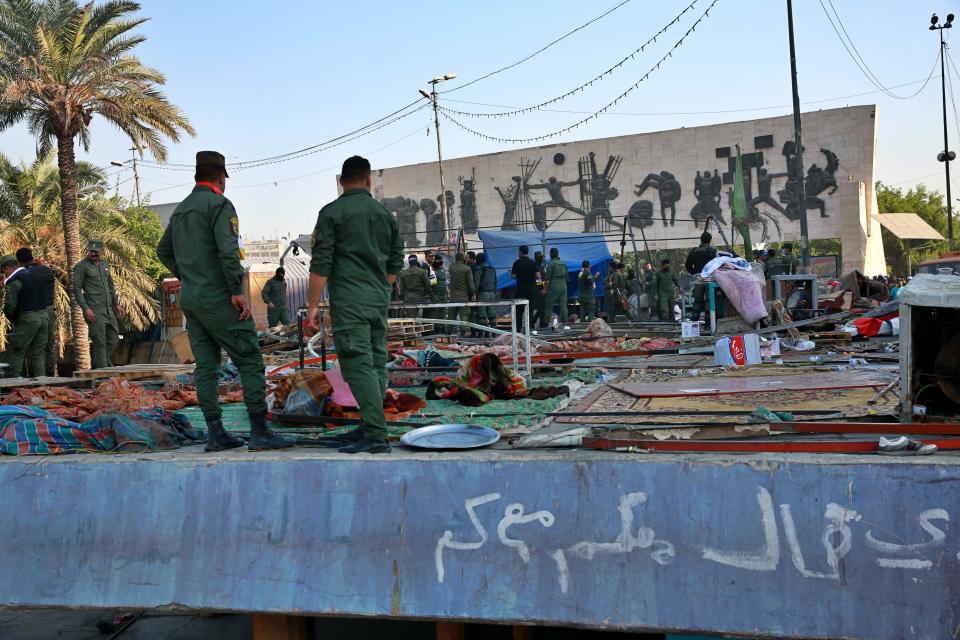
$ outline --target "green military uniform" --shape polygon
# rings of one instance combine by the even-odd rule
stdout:
[[[35,377],[45,375],[46,352],[49,317],[44,307],[34,304],[34,309],[29,308],[28,297],[37,293],[33,291],[26,291],[25,287],[31,287],[30,275],[27,270],[21,269],[6,280],[3,313],[12,324],[12,328],[7,335],[6,361],[8,365],[7,375],[11,377],[22,377],[25,359],[29,361],[30,369]],[[12,258],[0,259],[0,265],[9,262]]]
[[[640,307],[640,319],[647,322],[650,318],[652,309],[656,308],[657,304],[656,287],[656,274],[652,269],[643,271],[643,284],[644,290],[647,300],[647,307]]]
[[[333,333],[341,371],[359,405],[362,433],[369,439],[382,440],[388,437],[383,407],[387,384],[386,366],[387,356],[387,318],[391,289],[387,280],[388,274],[398,275],[403,265],[403,245],[395,218],[364,189],[350,189],[320,211],[315,230],[310,272],[328,278]]]
[[[495,302],[497,299],[497,283],[496,268],[483,263],[474,271],[477,294],[477,300],[483,302]],[[496,328],[497,320],[496,307],[492,306],[477,307],[478,323],[488,326]]]
[[[432,303],[447,303],[449,300],[448,287],[449,283],[448,272],[443,266],[434,264],[433,269],[436,282],[431,282],[432,297]],[[428,309],[429,314],[424,314],[431,318],[444,319],[447,317],[447,308],[436,308],[434,309]],[[443,327],[438,327],[438,329],[443,329]]]
[[[287,306],[286,285],[284,277],[275,275],[274,277],[270,278],[263,288],[261,294],[262,299],[264,303],[273,305],[273,307],[267,309],[268,322],[268,327],[274,327],[279,324],[290,325],[290,320]]]
[[[592,321],[596,314],[595,285],[597,279],[596,275],[591,272],[589,268],[585,268],[580,271],[578,276],[579,294],[580,321],[586,323]]]
[[[559,258],[552,258],[546,269],[545,279],[548,283],[544,304],[544,313],[548,318],[555,307],[559,307],[559,322],[567,322],[568,318],[567,305],[567,285],[568,271],[566,263]]]
[[[399,278],[401,298],[405,304],[424,304],[431,302],[432,290],[427,271],[418,265],[420,263],[411,263],[409,267],[403,271]],[[416,318],[420,316],[420,308],[403,309],[406,318]]]
[[[661,322],[671,322],[675,321],[673,312],[675,303],[676,293],[680,286],[679,282],[676,276],[672,271],[661,269],[656,273],[656,286],[658,298],[658,317]]]
[[[799,265],[799,259],[791,253],[783,253],[776,261],[779,267],[779,273],[782,275],[792,275],[797,273],[797,268]]]
[[[465,264],[462,256],[458,256],[456,261],[450,270],[450,299],[452,303],[470,302],[476,295],[476,286],[474,280],[473,270]],[[463,322],[471,322],[471,315],[468,307],[451,307],[449,319],[453,320],[459,318]],[[471,333],[468,328],[462,328],[462,334],[467,335]]]
[[[622,271],[618,270],[614,270],[608,277],[605,292],[606,295],[605,304],[609,322],[617,322],[618,316],[627,315],[621,302],[621,298],[626,295],[626,278]]]
[[[266,413],[264,363],[258,343],[253,319],[238,320],[239,311],[232,306],[231,297],[243,295],[243,268],[240,262],[239,223],[236,211],[231,201],[207,184],[198,184],[175,210],[157,248],[158,259],[182,282],[181,305],[185,316],[189,340],[196,362],[195,383],[200,406],[207,420],[221,416],[218,395],[221,349],[226,352],[240,372],[244,402],[251,416]]]
[[[544,259],[542,252],[537,251],[535,254],[535,261],[539,278],[537,281],[536,293],[532,301],[531,318],[531,324],[533,328],[542,328],[546,326],[547,319],[545,316],[545,293],[544,289],[545,275],[545,269],[543,265]]]
[[[119,303],[115,287],[108,264],[102,257],[96,262],[87,257],[76,264],[73,273],[73,289],[76,300],[83,311],[92,310],[95,316],[94,322],[87,322],[91,341],[91,352],[93,368],[97,369],[112,366],[111,356],[119,340],[119,329],[115,310]],[[103,247],[102,242],[92,240],[87,247],[91,251],[102,251]]]

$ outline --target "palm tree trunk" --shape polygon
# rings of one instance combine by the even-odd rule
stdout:
[[[74,137],[63,134],[58,136],[58,161],[61,190],[61,209],[65,246],[67,272],[71,273],[74,266],[81,258],[81,248],[79,218],[77,199],[77,187],[75,169],[75,154]],[[69,285],[71,305],[71,324],[76,368],[82,370],[90,368],[91,364],[87,328],[82,311],[73,295],[72,289]]]

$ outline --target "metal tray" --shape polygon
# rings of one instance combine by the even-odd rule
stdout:
[[[418,428],[404,434],[400,440],[401,444],[413,447],[428,449],[468,449],[484,447],[496,443],[500,438],[500,432],[488,427],[466,424],[440,424]]]

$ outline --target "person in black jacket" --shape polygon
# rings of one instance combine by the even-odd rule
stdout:
[[[685,264],[686,271],[694,277],[699,276],[705,265],[717,255],[716,248],[711,245],[712,237],[710,233],[704,232],[700,237],[701,244],[689,252]],[[706,300],[708,288],[706,284],[699,282],[694,285],[692,296],[693,296],[692,319],[697,320],[705,309],[707,304]]]

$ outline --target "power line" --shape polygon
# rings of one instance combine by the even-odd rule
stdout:
[[[285,155],[270,159],[263,159],[257,162],[243,163],[239,166],[227,164],[232,170],[245,170],[295,160],[335,148],[386,127],[425,108],[429,104],[424,104],[419,107],[383,122],[375,127],[361,131],[355,135],[346,138],[340,137],[336,141],[323,146],[314,146],[306,151],[301,151],[293,155]],[[194,165],[163,165],[155,163],[146,163],[149,167],[162,170],[188,172],[194,171]]]
[[[689,115],[709,115],[750,112],[793,108],[792,105],[775,105],[771,106],[698,111],[654,112],[633,112],[611,111],[605,112],[601,115],[624,116],[666,116]],[[859,93],[802,102],[801,105],[810,105],[842,100],[870,95],[884,92],[878,89]],[[512,109],[519,108],[514,106],[452,99],[447,99],[446,102],[450,102],[506,109]],[[543,109],[539,111],[555,113],[586,114],[592,113],[592,111],[556,109]],[[929,82],[930,76],[927,78],[891,86],[891,89],[906,87]]]
[[[231,189],[253,188],[272,185],[275,186],[282,183],[294,181],[335,170],[340,168],[342,164],[337,164],[326,168],[291,178],[280,179],[257,184],[243,185],[232,185]],[[421,125],[411,132],[385,145],[371,151],[365,152],[363,155],[367,156],[372,155],[407,139],[414,135],[423,131],[423,127]]]
[[[474,80],[442,92],[442,94],[446,94],[458,91],[488,78],[492,76],[515,67],[535,57],[568,37],[600,20],[631,1],[629,0],[623,0],[610,9],[596,17],[568,32],[562,36],[552,41],[531,54],[513,63],[486,74]]]
[[[407,111],[411,107],[423,102],[424,98],[419,98],[405,106],[364,126],[317,144],[311,145],[291,152],[244,162],[226,163],[226,167],[239,170],[257,167],[295,159],[337,146],[371,133],[421,110],[428,105],[422,104],[414,109]],[[194,170],[194,165],[190,163],[160,163],[143,159],[142,163],[151,167],[172,170]]]
[[[836,18],[836,25],[823,0],[818,1],[838,38],[851,58],[866,78],[881,91],[892,98],[903,100],[910,99],[917,96],[926,86],[925,82],[915,93],[908,96],[900,96],[895,94],[887,87],[883,85],[874,73],[870,69],[856,47],[845,28],[831,0],[827,0]],[[838,30],[837,25],[838,23],[846,38]],[[934,69],[939,58],[939,53],[934,62]],[[932,69],[927,81],[934,75]]]
[[[450,115],[445,107],[439,107],[445,118],[462,129],[478,137],[493,141],[507,143],[524,143],[540,141],[566,133],[590,121],[609,110],[609,108],[617,104],[649,78],[668,58],[672,58],[673,52],[680,47],[688,36],[692,34],[700,23],[709,15],[709,11],[714,7],[719,0],[713,0],[703,13],[665,55],[638,80],[613,100],[587,117],[561,129],[543,135],[525,138],[507,138],[489,135],[470,128],[464,125]]]
[[[457,115],[482,118],[506,117],[539,110],[546,106],[559,102],[591,86],[596,82],[602,81],[605,77],[612,75],[615,71],[641,53],[649,46],[653,44],[669,30],[673,25],[677,24],[686,13],[692,10],[699,0],[694,0],[656,33],[640,46],[615,64],[596,76],[567,92],[538,104],[521,108],[516,108],[510,111],[491,113],[462,111],[447,109],[451,113]]]

